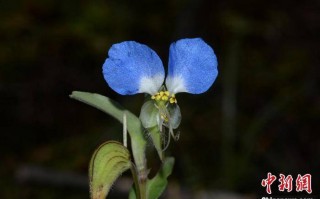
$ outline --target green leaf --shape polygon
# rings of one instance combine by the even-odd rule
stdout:
[[[147,182],[147,193],[148,199],[155,199],[159,198],[165,189],[167,185],[168,181],[167,180],[168,176],[172,173],[172,171],[174,164],[174,159],[173,157],[169,157],[164,159],[162,166],[154,178],[153,178]]]
[[[132,199],[137,199],[136,192],[134,188],[134,187],[133,185],[129,192],[129,197],[127,198]]]
[[[120,175],[122,173],[131,167],[130,154],[126,147],[124,147],[121,143],[113,141],[108,141],[99,146],[94,153],[91,159],[89,167],[89,177],[90,187],[91,199],[105,199],[111,187],[115,181]]]
[[[109,98],[99,94],[84,92],[77,91],[73,91],[70,97],[79,101],[83,102],[96,108],[110,115],[116,119],[123,124],[123,115],[126,114],[127,120],[127,127],[129,134],[131,138],[131,144],[133,155],[138,172],[146,170],[146,159],[145,157],[146,141],[143,133],[144,129],[138,117],[137,117],[129,111],[125,109],[118,103],[114,101]]]
[[[159,156],[160,160],[163,161],[164,157],[164,152],[162,146],[162,136],[160,131],[159,130],[158,126],[154,126],[156,127],[150,128],[148,130],[149,136],[150,136],[155,147]]]

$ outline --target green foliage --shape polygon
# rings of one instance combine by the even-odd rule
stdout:
[[[163,165],[154,178],[150,180],[147,177],[145,153],[146,142],[143,135],[144,130],[140,121],[136,116],[123,108],[119,104],[107,97],[98,94],[75,91],[69,96],[72,98],[90,105],[112,116],[122,123],[123,123],[123,115],[125,114],[128,122],[122,125],[127,125],[131,140],[132,150],[135,160],[135,166],[131,164],[129,150],[121,144],[117,142],[111,141],[104,143],[96,150],[91,159],[89,171],[91,198],[94,199],[100,199],[105,198],[114,182],[121,173],[130,168],[131,168],[136,187],[130,191],[129,196],[130,199],[137,198],[142,198],[155,199],[159,197],[165,189],[167,185],[167,177],[171,174],[174,163],[174,158],[170,157],[163,160],[164,156],[161,146],[161,141],[157,126],[151,128],[155,143],[160,157],[163,161]]]
[[[134,188],[132,186],[132,188],[129,193],[129,197],[127,198],[132,199],[137,199],[136,193]]]
[[[150,199],[155,199],[159,198],[165,189],[168,183],[167,178],[171,175],[174,164],[174,158],[172,157],[169,157],[165,158],[160,169],[156,175],[150,180],[149,178],[147,181],[147,198]],[[136,191],[133,187],[130,191],[129,195],[129,199],[136,199]]]
[[[154,145],[156,149],[160,159],[161,159],[162,162],[164,158],[164,153],[162,145],[163,144],[162,140],[162,136],[160,131],[159,130],[158,126],[154,126],[154,127],[148,129],[148,134],[152,140],[153,144]]]
[[[90,185],[91,199],[104,199],[107,195],[111,187],[115,181],[119,176],[122,173],[131,167],[130,154],[126,147],[125,147],[120,143],[113,141],[108,141],[99,146],[94,153],[91,159],[90,163],[89,172]]]
[[[161,168],[158,172],[156,176],[147,182],[147,198],[150,199],[157,199],[162,193],[165,189],[168,183],[167,179],[169,175],[171,175],[174,164],[174,159],[173,157],[169,157],[164,160]]]

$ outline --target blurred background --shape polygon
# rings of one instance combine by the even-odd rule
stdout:
[[[147,45],[158,53],[166,68],[170,43],[182,38],[201,37],[214,48],[219,62],[219,76],[209,91],[201,95],[178,94],[178,100],[182,113],[182,123],[180,127],[180,140],[172,143],[166,152],[177,159],[169,186],[162,198],[254,198],[267,193],[260,180],[267,178],[267,171],[279,177],[280,173],[293,176],[294,180],[298,174],[312,173],[313,197],[319,191],[320,139],[319,131],[320,115],[320,50],[320,1],[315,0],[305,1],[199,0],[146,0],[136,1],[114,0],[80,1],[26,0],[22,1],[0,1],[0,135],[0,198],[17,199],[88,198],[87,173],[88,162],[94,149],[103,142],[110,139],[122,141],[121,125],[108,115],[67,97],[74,90],[94,92],[111,97],[138,115],[143,101],[143,95],[121,96],[110,89],[103,79],[101,68],[111,44],[127,40],[134,40]],[[130,187],[130,173],[125,173],[111,192],[110,198],[126,198],[126,187]],[[159,161],[150,143],[149,166],[157,169]],[[278,182],[272,184],[272,191],[277,192]],[[307,194],[293,191],[289,195]]]

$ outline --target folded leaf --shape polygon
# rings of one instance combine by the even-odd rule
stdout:
[[[131,167],[130,154],[126,147],[125,147],[120,143],[113,141],[108,141],[99,146],[94,153],[91,159],[89,169],[89,177],[90,187],[91,199],[105,199],[111,187],[115,181],[120,175],[122,173]]]

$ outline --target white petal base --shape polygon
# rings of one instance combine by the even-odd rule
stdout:
[[[162,74],[158,74],[151,77],[142,77],[140,81],[139,92],[140,93],[147,93],[151,95],[153,95],[157,93],[161,87],[163,83],[164,79],[164,75]]]
[[[175,94],[181,92],[188,92],[185,86],[184,81],[182,77],[167,77],[166,80],[166,86],[168,90],[171,94]]]

